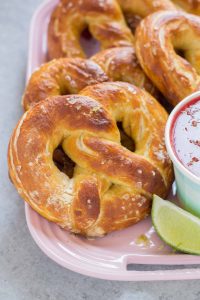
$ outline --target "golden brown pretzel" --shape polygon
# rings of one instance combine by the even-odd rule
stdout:
[[[131,46],[134,39],[128,27],[127,27],[120,8],[118,4],[115,0],[69,0],[60,0],[60,2],[52,13],[48,29],[48,46],[49,58],[70,57],[85,57],[85,54],[80,44],[80,36],[84,29],[88,27],[90,32],[95,39],[99,41],[102,49],[123,46]]]
[[[147,90],[153,95],[157,96],[158,92],[141,68],[136,57],[133,47],[116,47],[99,52],[99,53],[91,58],[93,60],[87,60],[79,58],[64,58],[56,59],[44,64],[37,70],[33,73],[27,85],[23,96],[22,103],[25,110],[27,110],[40,101],[52,96],[77,93],[87,86],[102,82],[108,81],[108,77],[112,81],[122,81],[129,82]]]
[[[200,15],[200,0],[172,0],[174,3],[183,9],[190,13],[191,13],[195,14]]]
[[[135,29],[141,20],[143,18],[150,14],[160,10],[177,10],[177,7],[169,0],[121,0],[117,0],[120,5],[122,10],[129,25],[132,30],[135,31]]]
[[[25,110],[26,110],[40,101],[45,99],[50,96],[62,95],[67,94],[73,94],[77,93],[81,90],[88,85],[92,85],[99,82],[103,82],[108,80],[108,78],[101,68],[101,67],[91,60],[89,60],[78,58],[71,59],[69,58],[62,58],[56,59],[44,64],[37,70],[33,73],[28,83],[23,96],[22,103]]]
[[[183,99],[184,97],[193,92],[200,89],[200,18],[196,16],[182,12],[164,11],[152,14],[142,21],[136,31],[136,50],[137,56],[143,69],[147,75],[157,87],[165,96],[173,106],[175,105]],[[184,58],[178,55],[181,52]]]
[[[107,75],[111,81],[119,81],[128,82],[146,90],[157,98],[159,93],[153,84],[145,74],[140,66],[133,47],[114,47],[116,48],[107,49],[99,52],[91,58],[94,61],[102,68]]]
[[[147,93],[127,83],[103,83],[87,88],[77,95],[51,97],[50,101],[47,99],[37,104],[24,114],[14,131],[10,141],[8,153],[9,170],[11,178],[21,196],[38,212],[46,218],[74,232],[90,236],[101,236],[108,232],[124,228],[137,222],[143,218],[149,213],[151,204],[151,197],[153,193],[163,196],[167,194],[173,178],[171,164],[164,143],[164,129],[167,118],[167,114],[158,102]],[[53,162],[52,157],[54,150],[61,143],[65,152],[76,164],[72,179],[59,171]],[[117,125],[118,120],[122,122],[124,131],[134,139],[136,148],[134,154],[120,144],[120,137]]]
[[[177,9],[175,5],[169,0],[123,0],[117,0],[119,3],[123,11],[123,12],[128,13],[130,12],[143,18],[152,13],[161,10],[175,10]]]

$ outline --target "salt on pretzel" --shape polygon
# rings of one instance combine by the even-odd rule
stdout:
[[[136,55],[134,47],[114,47],[116,48],[107,49],[99,52],[90,58],[94,61],[102,68],[107,75],[111,81],[119,81],[128,82],[135,85],[140,88],[144,89],[157,98],[158,98],[158,91],[150,80],[145,74],[140,65]]]
[[[111,231],[121,229],[134,224],[147,216],[150,211],[152,194],[155,193],[163,197],[167,195],[173,178],[172,166],[164,144],[164,129],[167,118],[167,114],[158,102],[146,92],[129,84],[128,83],[103,83],[86,88],[78,95],[58,96],[42,101],[34,106],[25,113],[14,130],[10,142],[8,152],[8,160],[10,176],[20,195],[39,213],[46,218],[73,232],[88,236],[101,236]],[[52,159],[54,150],[60,143],[68,156],[75,162],[75,166],[72,179],[58,170]],[[122,122],[124,130],[135,142],[135,153],[131,152],[120,144],[120,135],[117,126],[117,121]]]
[[[82,90],[84,87],[109,80],[114,81],[123,81],[132,83],[141,88],[145,89],[153,95],[158,96],[158,91],[145,74],[141,68],[136,57],[133,47],[117,47],[109,49],[100,52],[91,58],[91,60],[78,58],[65,58],[55,59],[42,65],[39,69],[34,72],[28,82],[23,96],[22,103],[25,111],[27,110],[32,106],[48,97],[67,94],[75,94]]]
[[[175,105],[185,97],[191,93],[200,89],[200,17],[182,12],[168,11],[161,11],[153,14],[142,20],[136,31],[136,53],[142,68],[158,89],[162,92],[172,105]]]
[[[78,58],[61,58],[59,59],[55,59],[49,62],[42,65],[39,69],[34,72],[29,80],[27,85],[23,96],[22,103],[24,110],[28,110],[32,106],[48,97],[52,96],[68,94],[73,94],[77,93],[81,90],[88,85],[92,85],[101,82],[108,81],[108,78],[104,72],[101,67],[91,60],[89,60]]]
[[[48,53],[50,59],[62,57],[85,57],[85,53],[80,44],[80,36],[84,29],[88,27],[91,34],[94,38],[100,42],[101,49],[105,49],[113,47],[126,46],[132,46],[134,39],[125,21],[119,5],[115,0],[60,0],[59,4],[55,8],[51,16],[48,29]]]

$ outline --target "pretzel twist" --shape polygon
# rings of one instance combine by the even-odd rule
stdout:
[[[23,96],[22,103],[25,110],[27,110],[32,106],[48,97],[52,96],[68,94],[73,94],[77,93],[81,90],[88,85],[92,85],[99,82],[103,82],[108,80],[108,78],[104,72],[101,67],[91,60],[89,60],[78,58],[61,58],[59,59],[55,59],[49,62],[44,64],[37,70],[33,73],[28,83]]]
[[[142,0],[144,1],[138,0],[117,0],[122,10],[129,25],[133,32],[135,32],[135,30],[142,18],[143,18],[157,11],[162,10],[176,10],[178,9],[175,4],[174,4],[169,0]]]
[[[136,57],[133,47],[118,47],[110,49],[104,50],[94,56],[89,60],[78,58],[64,58],[56,59],[44,64],[37,70],[33,73],[27,84],[23,97],[22,102],[25,111],[27,110],[32,106],[48,97],[69,94],[75,94],[81,91],[85,87],[110,80],[113,81],[123,81],[131,83],[150,92],[153,95],[158,95],[158,91],[142,70]]]
[[[140,64],[147,75],[157,87],[162,92],[172,105],[175,105],[188,95],[193,92],[200,89],[200,18],[196,16],[182,12],[164,11],[152,14],[141,22],[136,31],[136,51]],[[184,57],[177,55],[181,52]]]
[[[200,0],[172,0],[175,4],[183,9],[188,12],[193,14],[200,15]]]
[[[93,0],[61,0],[52,13],[48,29],[48,53],[50,59],[62,57],[85,57],[85,53],[80,44],[80,35],[87,26],[90,32],[95,39],[99,41],[102,49],[105,49],[113,47],[126,46],[132,46],[134,39],[129,29],[126,25],[124,18],[119,5],[115,0],[103,0],[99,1]]]
[[[117,0],[125,16],[128,21],[129,24],[133,22],[136,25],[138,25],[139,21],[149,15],[157,11],[162,10],[177,10],[177,7],[169,0],[143,0],[141,4],[141,0]],[[135,26],[131,26],[133,30]]]
[[[116,48],[107,49],[100,52],[90,58],[94,61],[102,68],[107,75],[111,81],[117,81],[128,82],[137,86],[147,91],[157,98],[158,96],[158,91],[150,80],[145,74],[140,66],[139,62],[136,56],[135,49],[132,47],[114,47]]]
[[[130,12],[134,14],[134,15],[138,15],[143,18],[152,13],[161,10],[177,10],[176,6],[169,0],[143,0],[141,4],[141,0],[117,0],[121,7],[123,11],[123,12],[128,13]]]
[[[9,172],[13,182],[21,195],[36,211],[49,220],[55,222],[61,226],[77,233],[90,236],[101,236],[110,231],[121,229],[136,223],[149,213],[151,204],[151,197],[153,193],[164,196],[168,193],[173,177],[171,164],[164,145],[164,129],[167,118],[167,114],[158,102],[147,93],[127,83],[103,83],[89,87],[82,91],[80,95],[75,95],[51,97],[51,101],[47,99],[37,104],[23,115],[14,131],[10,141],[8,153]],[[72,179],[59,171],[53,162],[52,158],[54,150],[61,143],[65,152],[76,163]],[[117,125],[118,121],[122,122],[124,130],[135,142],[135,153],[131,152],[120,144],[120,137]]]

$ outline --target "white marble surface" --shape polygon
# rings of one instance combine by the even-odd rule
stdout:
[[[31,16],[41,0],[0,0],[0,102],[1,106],[0,111],[0,139],[1,137],[0,188],[1,193],[0,202],[0,300],[18,300],[27,299],[32,300],[43,299],[59,300],[66,299],[73,300],[86,299],[99,300],[107,299],[111,300],[114,299],[126,300],[139,299],[151,300],[160,299],[164,300],[171,299],[183,299],[196,300],[200,299],[200,286],[199,281],[171,282],[117,282],[98,280],[80,275],[65,269],[57,265],[43,254],[32,239],[28,231],[24,214],[24,205],[11,184],[8,179],[6,157],[7,147],[9,136],[18,119],[22,112],[20,105],[20,101],[24,86],[27,53],[29,24]]]

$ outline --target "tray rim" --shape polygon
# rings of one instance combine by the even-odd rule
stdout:
[[[200,268],[191,268],[168,270],[145,271],[125,270],[119,270],[119,274],[115,271],[111,271],[101,272],[96,267],[95,271],[86,263],[79,264],[79,262],[77,259],[77,264],[70,262],[71,258],[70,254],[65,254],[65,260],[64,260],[52,251],[49,251],[49,248],[41,238],[37,231],[31,223],[30,213],[32,209],[29,204],[25,203],[25,212],[27,225],[33,239],[41,250],[51,259],[55,262],[61,266],[81,274],[100,279],[123,281],[158,281],[181,280],[196,279],[200,279]],[[166,261],[169,255],[163,255],[161,260],[157,263],[153,263],[149,261],[149,263],[145,262],[142,263],[143,258],[137,262],[137,264],[148,265],[169,265],[173,266],[174,264]],[[180,255],[187,257],[188,261],[185,265],[190,264],[197,264],[196,262],[192,262],[194,258],[198,258],[198,256],[194,256],[181,254]],[[154,258],[159,259],[162,257],[159,255],[149,255],[148,258]],[[181,260],[181,262],[176,261],[176,266],[184,264]],[[179,255],[170,255],[172,256],[175,261]],[[38,217],[41,218],[41,216]]]
[[[101,273],[97,269],[95,273],[80,266],[68,263],[56,255],[48,249],[39,237],[36,230],[34,230],[30,220],[30,213],[31,207],[25,202],[25,209],[26,221],[30,232],[34,240],[40,249],[51,259],[60,265],[75,272],[85,275],[101,279],[113,280],[128,281],[139,281],[172,280],[200,279],[200,269],[194,269],[190,268],[169,270],[145,271],[141,271],[123,270],[125,271],[120,270],[120,275],[113,272]],[[47,0],[39,5],[32,17],[30,26],[29,41],[28,55],[27,72],[27,80],[32,72],[32,60],[34,45],[33,40],[34,40],[36,24],[39,18],[44,14],[46,10],[53,8],[58,1],[59,0]],[[178,255],[170,255],[170,257],[174,256],[174,259],[177,259],[179,255],[187,257],[188,262],[184,262],[185,265],[190,264],[200,265],[200,260],[198,263],[196,262],[197,256],[187,255],[182,254]],[[163,255],[161,261],[163,263],[157,262],[147,262],[137,261],[137,264],[154,265],[160,264],[161,265],[175,265],[172,263],[166,262],[166,260],[169,255]],[[161,257],[160,255],[148,255],[152,258],[160,259]],[[183,264],[182,260],[181,262],[176,261],[176,265],[181,265]]]

